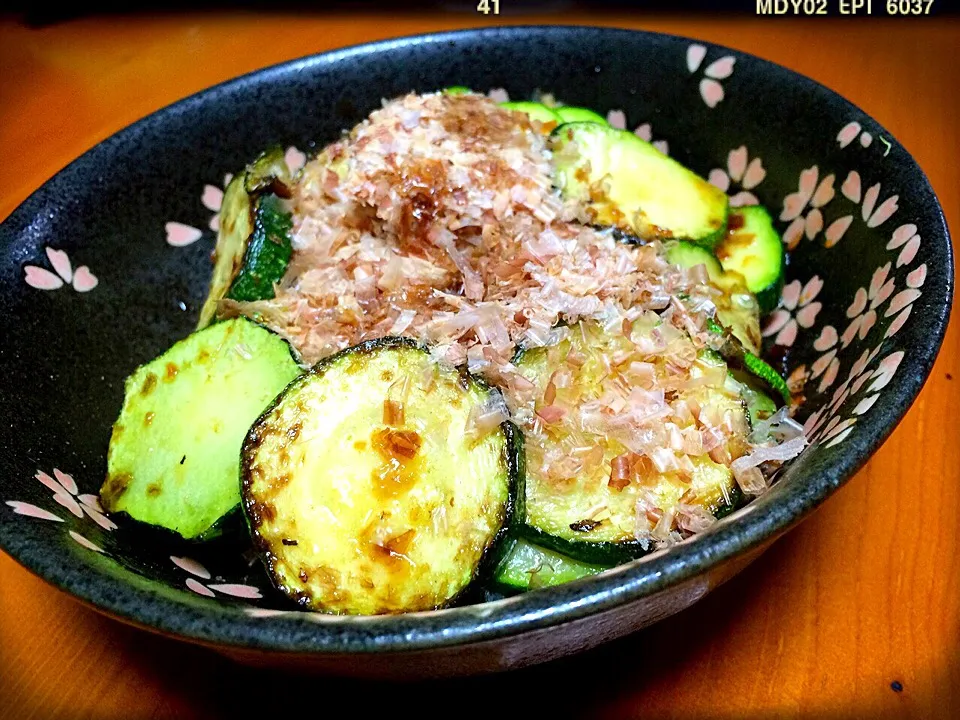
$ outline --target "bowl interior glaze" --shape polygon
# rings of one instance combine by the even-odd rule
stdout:
[[[147,628],[237,652],[263,650],[333,658],[360,654],[387,667],[405,653],[442,657],[463,646],[487,648],[501,660],[461,664],[463,672],[521,664],[583,647],[662,617],[692,602],[806,515],[867,460],[906,412],[931,368],[945,329],[952,291],[953,263],[945,219],[924,174],[894,138],[862,111],[815,82],[748,54],[673,36],[607,29],[571,27],[509,27],[406,38],[341,50],[272,67],[204,91],[146,118],[98,145],[44,185],[0,225],[0,427],[0,547],[49,582],[106,613]],[[623,112],[627,127],[660,143],[669,154],[726,189],[739,203],[761,202],[770,209],[792,250],[783,301],[766,326],[767,355],[806,389],[800,418],[816,442],[786,470],[770,492],[690,541],[588,580],[501,601],[396,617],[338,618],[295,612],[272,590],[259,564],[230,544],[190,545],[102,516],[94,498],[103,478],[111,425],[121,405],[124,376],[192,330],[208,283],[216,210],[225,177],[270,144],[282,143],[294,165],[367,115],[385,98],[457,84],[484,91],[502,87],[516,100],[547,90],[566,103]],[[549,636],[561,624],[582,641],[546,644],[553,650],[511,654],[502,648]],[[611,630],[609,619],[630,607],[634,620]]]

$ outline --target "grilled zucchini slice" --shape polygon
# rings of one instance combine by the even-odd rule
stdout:
[[[629,451],[616,437],[589,432],[568,414],[558,422],[550,424],[533,420],[520,424],[525,436],[527,458],[525,523],[521,532],[529,541],[587,563],[614,565],[647,552],[650,543],[637,539],[636,501],[648,493],[655,499],[654,506],[666,514],[682,503],[699,506],[710,513],[720,513],[733,502],[735,481],[729,468],[706,454],[691,458],[693,476],[686,478],[675,472],[658,473],[652,463],[639,460],[632,465],[630,479],[625,484],[612,482],[612,462]],[[514,361],[522,375],[535,385],[536,411],[540,413],[551,380],[559,370],[567,376],[562,387],[552,386],[553,403],[574,408],[602,397],[611,383],[626,382],[610,358],[634,351],[633,344],[624,336],[610,334],[594,323],[581,323],[572,327],[568,337],[556,346],[525,351]],[[704,353],[690,373],[695,376],[710,372],[721,380],[682,391],[717,418],[730,424],[736,431],[727,450],[734,458],[744,453],[749,428],[738,384],[729,379],[723,359]],[[573,466],[563,475],[547,470],[548,458],[573,458]],[[586,460],[594,447],[603,449],[602,460],[591,463]],[[663,360],[654,362],[658,376],[665,371]],[[635,325],[632,333],[651,332]]]
[[[583,204],[592,222],[603,225],[612,225],[630,232],[643,240],[686,239],[711,250],[725,234],[729,204],[727,196],[708,182],[632,133],[591,122],[574,122],[561,125],[551,133],[555,181],[563,197]]]
[[[774,226],[773,221],[766,209],[760,206],[747,206],[731,212],[728,225],[728,232],[714,250],[724,271],[742,276],[749,291],[755,294],[761,313],[771,312],[779,303],[784,283],[785,269],[785,255],[781,239]]]
[[[554,110],[540,103],[530,101],[502,102],[501,107],[511,110],[525,113],[533,120],[540,122],[543,127],[544,134],[548,133],[561,124],[560,118]]]
[[[596,574],[608,568],[609,566],[584,563],[533,544],[522,538],[515,541],[507,554],[497,567],[494,574],[494,581],[497,586],[508,592],[521,592],[558,585]]]
[[[182,340],[158,358],[140,367],[126,381],[123,408],[113,428],[107,456],[108,474],[100,492],[101,503],[108,512],[124,512],[139,521],[175,532],[191,540],[211,531],[218,522],[240,504],[239,459],[240,447],[251,424],[290,381],[301,372],[285,340],[246,319],[238,318],[213,325]]]
[[[591,122],[606,126],[608,125],[607,120],[602,116],[594,111],[587,108],[572,106],[561,106],[553,109],[555,113],[559,116],[561,123],[584,122]]]
[[[275,147],[263,153],[228,183],[221,205],[219,231],[214,253],[214,266],[208,294],[199,316],[198,329],[204,328],[214,320],[219,302],[225,297],[248,301],[273,298],[273,285],[282,278],[291,255],[290,216],[276,197],[289,197],[292,181],[281,148]],[[233,287],[239,279],[239,287]]]
[[[243,505],[253,539],[277,588],[304,607],[335,614],[380,614],[432,609],[448,604],[477,576],[488,554],[502,541],[522,484],[519,435],[508,421],[475,433],[502,402],[498,392],[465,373],[437,365],[425,350],[409,339],[387,338],[360,344],[324,360],[296,382],[254,423],[243,445],[241,460]]]

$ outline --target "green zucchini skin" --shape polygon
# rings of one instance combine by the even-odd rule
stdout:
[[[301,370],[285,340],[249,320],[238,318],[217,324],[183,339],[162,355],[137,369],[126,381],[123,407],[113,429],[108,452],[108,473],[99,495],[107,512],[124,513],[141,522],[172,531],[187,539],[207,539],[220,534],[216,525],[238,507],[240,500],[238,462],[240,447],[251,422]]]
[[[248,240],[242,264],[227,294],[228,298],[239,301],[255,301],[274,298],[274,284],[280,281],[285,273],[292,254],[291,236],[292,226],[291,214],[285,210],[279,198],[271,193],[257,198],[255,205],[253,230]]]
[[[431,609],[454,603],[501,558],[523,494],[522,436],[510,422],[501,423],[481,439],[471,440],[456,425],[496,391],[464,372],[435,366],[436,386],[423,385],[424,369],[433,364],[425,348],[408,338],[389,337],[368,341],[324,359],[290,385],[250,428],[241,451],[241,490],[244,513],[254,543],[276,588],[303,607],[336,614],[379,614]],[[413,432],[413,452],[397,460],[380,460],[378,438],[391,429],[382,414],[390,388],[410,380],[409,403],[396,432]],[[336,522],[315,509],[335,506]],[[438,531],[435,518],[439,509],[444,522]],[[309,455],[297,444],[309,443]]]
[[[571,540],[554,535],[530,524],[524,524],[520,531],[520,536],[530,542],[571,558],[589,564],[606,565],[612,567],[646,555],[655,549],[654,543],[637,540],[618,542],[602,542]]]
[[[564,198],[582,203],[597,224],[617,226],[645,240],[683,239],[691,241],[711,251],[726,233],[729,201],[725,193],[632,133],[593,122],[563,123],[551,133],[555,182]]]
[[[574,559],[538,546],[522,538],[517,538],[512,544],[503,561],[497,566],[494,577],[495,586],[508,593],[524,592],[541,588],[552,587],[596,574],[610,568],[609,565],[583,563]]]
[[[716,255],[725,272],[738,272],[744,279],[748,290],[755,294],[761,313],[767,313],[776,308],[779,303],[784,283],[786,263],[782,240],[775,228],[770,214],[762,206],[749,206],[739,208],[731,212],[728,232],[715,249]]]
[[[588,108],[573,106],[560,106],[553,109],[556,115],[558,115],[561,123],[582,122],[593,122],[607,127],[609,124],[603,116]]]
[[[532,119],[544,124],[546,131],[548,132],[563,122],[554,110],[540,103],[529,101],[502,102],[500,106],[506,109],[525,113]]]

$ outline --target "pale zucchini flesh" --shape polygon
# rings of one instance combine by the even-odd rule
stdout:
[[[520,480],[508,422],[478,437],[471,433],[471,418],[489,403],[495,391],[459,371],[438,366],[425,351],[408,340],[387,338],[366,343],[328,358],[295,383],[251,428],[242,452],[244,506],[252,536],[277,587],[304,607],[336,614],[380,614],[432,609],[447,604],[475,579],[487,553],[501,539],[512,510],[511,487]]]
[[[199,537],[240,504],[239,452],[248,428],[264,409],[300,371],[287,343],[273,333],[247,320],[240,318],[218,323],[179,342],[161,356],[137,369],[126,381],[124,403],[112,434],[108,452],[108,474],[99,496],[108,512],[123,512],[149,525],[168,529],[190,539]]]
[[[561,125],[551,134],[556,183],[563,197],[583,204],[595,224],[617,226],[645,240],[686,239],[711,250],[725,233],[729,204],[727,195],[693,172],[632,133],[591,122],[574,122]]]

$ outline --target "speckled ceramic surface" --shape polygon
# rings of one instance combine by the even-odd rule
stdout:
[[[97,146],[38,190],[0,226],[0,428],[0,547],[46,580],[116,618],[219,648],[246,661],[307,665],[340,672],[405,675],[466,673],[515,667],[575,651],[638,628],[689,605],[742,567],[829,495],[871,455],[909,407],[930,370],[945,328],[952,290],[953,264],[945,220],[924,174],[893,137],[857,108],[805,77],[745,54],[676,37],[606,29],[525,27],[493,29],[401,39],[331,53],[270,68],[209,90],[152,115]],[[191,331],[206,289],[224,178],[272,143],[284,144],[291,167],[378,106],[381,98],[455,84],[523,99],[542,89],[566,102],[598,109],[710,179],[740,204],[763,203],[774,213],[791,255],[782,304],[765,322],[767,352],[806,398],[799,415],[814,442],[766,495],[683,544],[582,582],[495,602],[396,617],[340,618],[299,612],[285,603],[238,539],[207,545],[185,543],[105,517],[96,501],[112,422],[121,406],[123,377]]]

